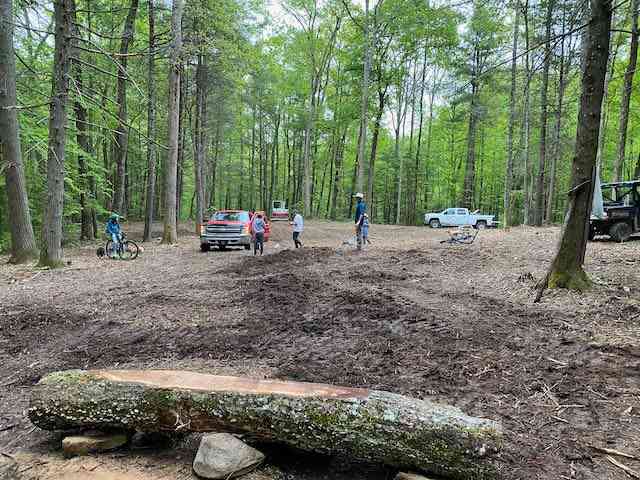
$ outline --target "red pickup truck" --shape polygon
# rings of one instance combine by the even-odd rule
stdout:
[[[220,249],[225,249],[229,246],[241,246],[248,250],[251,248],[251,241],[252,237],[250,212],[243,210],[221,210],[215,212],[206,224],[201,225],[200,232],[200,239],[201,251],[205,252],[209,251],[211,247],[216,246]],[[262,214],[265,219],[266,228],[265,231],[265,241],[268,241],[270,234],[270,223],[263,212],[255,212]]]

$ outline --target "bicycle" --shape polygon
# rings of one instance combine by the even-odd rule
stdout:
[[[470,233],[471,227],[463,226],[452,232],[449,232],[451,238],[444,240],[440,241],[441,244],[445,243],[452,244],[473,244],[478,234],[479,230],[477,228],[474,233]]]
[[[139,248],[137,244],[133,241],[127,239],[125,234],[121,232],[120,237],[120,241],[118,247],[115,251],[118,255],[120,259],[127,260],[132,260],[136,259],[139,253]],[[110,256],[114,251],[113,242],[110,238],[106,243],[105,247],[105,251],[106,255]]]

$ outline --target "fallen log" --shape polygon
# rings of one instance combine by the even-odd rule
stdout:
[[[488,457],[500,448],[501,432],[498,424],[489,420],[466,416],[457,408],[380,391],[308,383],[275,381],[207,375],[189,372],[153,370],[145,371],[75,371],[55,372],[43,378],[33,389],[28,416],[35,425],[46,430],[81,428],[140,430],[144,432],[175,431],[249,433],[256,438],[284,443],[299,449],[327,454],[343,454],[359,460],[383,463],[396,467],[422,471],[460,480],[479,480],[495,478],[495,470]]]

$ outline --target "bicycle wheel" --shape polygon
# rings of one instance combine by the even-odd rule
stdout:
[[[105,255],[110,258],[112,257],[114,253],[117,253],[114,250],[113,242],[112,240],[108,240],[105,245]]]
[[[121,245],[120,254],[120,258],[124,260],[132,260],[137,258],[139,252],[139,248],[136,243],[130,240],[125,240]]]

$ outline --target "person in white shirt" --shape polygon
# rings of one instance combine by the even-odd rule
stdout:
[[[302,215],[298,211],[294,211],[295,214],[292,222],[289,224],[293,226],[293,240],[297,249],[303,246],[303,245],[299,238],[304,229],[304,221]]]

